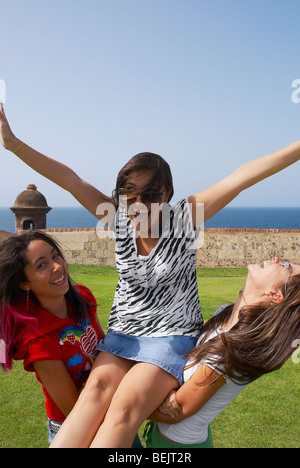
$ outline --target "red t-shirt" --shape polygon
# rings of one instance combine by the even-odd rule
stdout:
[[[102,333],[97,320],[97,311],[96,300],[89,289],[81,285],[76,285],[77,290],[88,305],[88,318],[79,326],[74,318],[61,319],[52,314],[40,306],[35,305],[33,315],[38,319],[36,330],[24,339],[22,345],[18,347],[18,351],[14,356],[14,360],[24,360],[24,370],[34,372],[34,368],[32,364],[37,361],[50,360],[62,361],[73,380],[79,390],[83,384],[87,379],[90,370],[97,354],[96,348],[99,341],[103,338]],[[52,420],[60,422],[64,421],[66,417],[50,397],[43,385],[43,391],[46,397],[46,408],[47,416]],[[37,379],[41,382],[37,374],[36,375]]]

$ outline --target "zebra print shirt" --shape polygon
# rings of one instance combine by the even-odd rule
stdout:
[[[163,216],[163,224],[162,233],[157,244],[148,257],[142,257],[137,254],[136,239],[136,231],[133,227],[125,209],[119,208],[116,215],[115,227],[116,247],[116,264],[120,276],[115,295],[108,327],[108,331],[147,337],[160,337],[174,335],[181,335],[198,337],[203,321],[201,313],[195,265],[199,230],[195,230],[192,223],[191,211],[186,199],[173,205],[167,205],[167,216]]]

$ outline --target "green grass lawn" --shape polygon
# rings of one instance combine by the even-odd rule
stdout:
[[[295,364],[290,360],[281,370],[258,380],[241,393],[229,407],[212,424],[215,448],[231,447],[236,448],[300,448],[300,438],[299,423],[300,405],[299,364]],[[0,373],[0,448],[40,448],[47,447],[47,433],[44,400],[40,385],[36,380],[34,375],[23,370],[22,363],[17,362],[11,373]],[[204,319],[208,319],[219,305],[234,301],[245,282],[245,270],[210,270],[198,269],[199,291]],[[70,269],[73,279],[78,283],[84,284],[92,290],[99,304],[99,316],[102,327],[106,329],[114,293],[118,278],[115,268],[105,267],[87,267],[71,265]]]

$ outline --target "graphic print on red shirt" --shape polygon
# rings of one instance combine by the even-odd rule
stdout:
[[[78,391],[86,381],[97,354],[96,348],[98,343],[103,337],[102,331],[97,320],[97,304],[95,298],[89,289],[81,285],[74,286],[88,305],[88,317],[80,325],[76,322],[74,312],[70,310],[72,317],[64,319],[60,319],[46,310],[36,303],[30,305],[31,314],[37,319],[37,326],[35,330],[31,329],[24,340],[19,344],[18,349],[14,356],[14,360],[23,360],[25,371],[34,372],[34,368],[33,363],[37,361],[49,360],[54,361],[62,361],[75,384]],[[43,385],[43,391],[46,397],[46,409],[47,415],[51,420],[59,422],[64,421],[65,416],[51,398]],[[37,374],[35,375],[40,383],[41,382]]]
[[[96,331],[88,320],[80,326],[74,326],[72,325],[63,329],[60,333],[60,345],[64,347],[62,351],[64,358],[64,362],[69,372],[72,367],[72,374],[76,373],[76,368],[78,368],[77,376],[80,383],[81,378],[85,371],[90,371],[91,368],[96,356],[96,348],[99,341],[99,338]]]

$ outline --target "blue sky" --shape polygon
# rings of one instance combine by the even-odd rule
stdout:
[[[206,188],[232,172],[239,165],[279,149],[300,138],[300,105],[292,102],[292,82],[300,77],[299,24],[300,0],[9,0],[2,1],[0,11],[0,78],[6,82],[6,113],[16,135],[30,145],[70,166],[81,176],[107,194],[112,192],[118,171],[132,155],[142,151],[157,152],[167,159],[173,171],[175,186],[174,201]],[[30,183],[35,183],[47,199],[50,206],[76,206],[77,202],[69,194],[35,173],[12,155],[1,148],[0,206],[11,206],[18,194]],[[231,206],[299,206],[299,163],[240,195]]]

